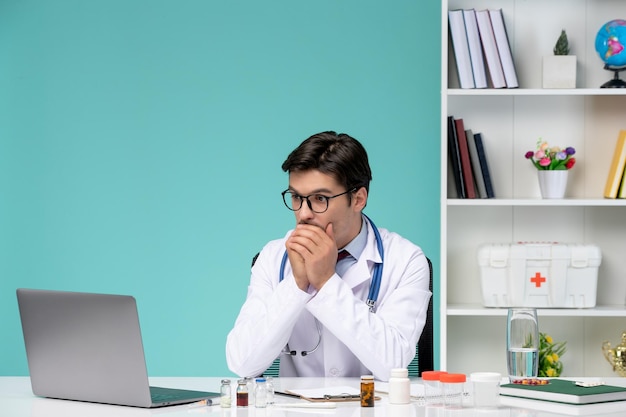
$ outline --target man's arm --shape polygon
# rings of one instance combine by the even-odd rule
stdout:
[[[261,374],[277,358],[290,337],[293,327],[311,296],[299,289],[292,278],[277,284],[280,263],[284,247],[280,244],[282,251],[277,248],[264,248],[252,269],[252,274],[246,300],[241,309],[233,328],[227,336],[226,347],[226,357],[228,366],[231,371],[240,376],[255,376]]]
[[[372,314],[363,300],[355,296],[351,288],[337,276],[332,277],[307,305],[307,309],[329,330],[349,348],[362,363],[377,378],[384,381],[388,379],[391,368],[406,367],[414,357],[416,345],[425,323],[428,305],[431,295],[429,288],[430,271],[426,258],[420,249],[411,244],[400,247],[393,251],[387,250],[384,264],[382,284],[376,312]]]

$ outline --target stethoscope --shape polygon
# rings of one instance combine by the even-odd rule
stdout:
[[[363,214],[370,224],[374,233],[376,243],[379,254],[380,254],[381,262],[374,265],[373,276],[366,302],[371,313],[375,312],[375,306],[379,293],[383,268],[384,254],[384,250],[381,236],[378,229],[369,217]],[[318,341],[314,348],[308,351],[301,351],[301,356],[306,356],[316,351],[320,347],[322,335],[322,330],[318,321],[316,319],[316,326],[318,334]],[[287,251],[285,251],[281,262],[279,278],[280,283],[284,278],[284,272],[288,257]],[[280,353],[294,356],[298,354],[295,350],[289,350],[288,344]]]

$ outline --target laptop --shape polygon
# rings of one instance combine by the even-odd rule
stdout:
[[[43,397],[149,408],[188,403],[204,400],[209,404],[219,397],[218,393],[149,386],[146,364],[135,297],[130,296],[30,289],[16,289],[33,394]]]

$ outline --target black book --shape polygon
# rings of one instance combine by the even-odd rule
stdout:
[[[466,194],[465,187],[462,175],[462,171],[458,140],[456,133],[456,128],[453,116],[448,116],[448,151],[456,188],[458,198],[466,198]]]
[[[481,133],[474,134],[474,139],[478,156],[480,162],[480,166],[486,190],[486,198],[495,198],[495,195],[489,169],[487,156],[486,154],[486,150],[484,146]]]

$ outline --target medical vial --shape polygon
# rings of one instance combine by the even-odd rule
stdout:
[[[228,379],[224,379],[221,381],[220,394],[220,406],[223,408],[230,408],[231,406],[231,381]]]
[[[269,405],[274,404],[274,399],[275,393],[273,377],[269,376],[266,377],[267,391],[267,404]]]
[[[238,380],[238,385],[236,391],[236,401],[237,407],[248,407],[249,399],[248,389],[247,382],[245,379]]]
[[[374,393],[374,377],[371,375],[365,375],[361,377],[360,392],[360,399],[361,407],[374,407],[375,402]]]
[[[446,408],[463,408],[463,403],[464,387],[466,379],[466,374],[458,374],[446,373],[440,375],[440,381],[443,389],[444,397],[444,403]]]
[[[250,377],[245,377],[244,380],[246,381],[248,393],[248,401],[250,405],[254,405],[255,384],[255,382],[254,378]]]
[[[423,379],[424,390],[424,394],[425,404],[431,406],[439,406],[443,404],[443,392],[441,387],[440,376],[447,372],[443,371],[425,371],[421,373],[422,381]]]
[[[255,395],[255,408],[265,408],[267,405],[267,384],[265,378],[256,378]]]
[[[389,389],[388,398],[390,404],[410,404],[410,381],[408,377],[408,370],[404,368],[396,368],[391,370],[391,373],[389,381]]]

